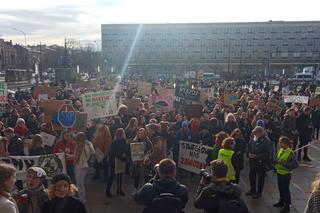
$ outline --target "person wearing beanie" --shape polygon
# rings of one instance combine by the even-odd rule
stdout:
[[[85,213],[87,212],[85,207],[83,203],[78,199],[73,196],[78,192],[76,191],[78,191],[75,185],[71,184],[71,178],[67,175],[62,173],[54,176],[52,180],[52,184],[49,188],[48,190],[49,200],[45,202],[41,209],[40,213],[71,213],[69,212]]]
[[[27,213],[31,212],[36,213],[40,213],[40,210],[44,203],[49,199],[44,187],[43,184],[46,178],[46,173],[42,168],[38,167],[31,167],[27,170],[26,187],[15,195],[14,196],[16,200],[19,210],[20,213]]]

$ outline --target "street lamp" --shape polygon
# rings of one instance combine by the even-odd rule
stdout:
[[[26,33],[20,29],[16,28],[12,28],[12,29],[21,33],[24,35],[25,45],[26,47]]]

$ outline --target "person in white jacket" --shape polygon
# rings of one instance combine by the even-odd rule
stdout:
[[[17,213],[19,212],[16,204],[10,193],[11,193],[14,188],[16,180],[16,170],[14,166],[10,164],[2,163],[0,163],[0,212],[3,213]]]
[[[78,132],[76,136],[76,141],[75,162],[75,172],[76,184],[79,189],[79,193],[80,199],[84,204],[87,202],[86,198],[85,187],[85,179],[89,168],[88,161],[92,155],[94,155],[95,152],[93,146],[91,142],[86,139],[85,133],[81,132]]]

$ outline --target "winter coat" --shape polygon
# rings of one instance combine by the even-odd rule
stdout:
[[[156,180],[152,183],[148,183],[143,186],[134,196],[135,201],[139,204],[144,205],[148,208],[148,206],[152,203],[153,199],[159,196],[160,194],[165,193],[171,193],[173,194],[181,200],[183,205],[182,210],[184,208],[188,201],[188,192],[186,186],[183,185],[178,183],[174,178],[170,177],[163,177],[157,180]]]
[[[227,200],[240,199],[241,193],[240,189],[235,185],[226,180],[222,180],[220,181],[215,181],[205,187],[200,187],[197,193],[194,203],[193,203],[195,208],[200,209],[204,209],[206,213],[214,213],[214,212],[218,213],[219,211],[219,205],[220,201],[219,198],[222,198]]]
[[[303,112],[297,119],[297,129],[299,133],[299,137],[301,141],[311,141],[312,129],[312,121],[310,115],[305,115]]]
[[[32,194],[33,192],[29,192],[31,191],[27,189],[23,189],[15,195],[14,196],[17,202],[17,203],[19,210],[20,213],[29,213],[30,203],[31,205]],[[34,195],[36,197],[37,201],[37,206],[33,206],[34,209],[38,209],[40,210],[44,203],[49,200],[48,194],[45,192],[43,187],[42,187],[36,192],[34,192]],[[26,195],[26,203],[20,201],[24,199],[22,199],[20,198],[24,195]]]
[[[16,134],[9,142],[8,147],[8,151],[11,156],[23,156],[24,154],[24,146],[23,142],[20,137],[19,138]]]
[[[82,213],[86,213],[86,209],[84,205],[81,201],[76,198],[69,196],[68,197],[62,198],[55,198],[51,200],[46,201],[43,206],[41,212],[46,213],[68,213],[73,212]]]

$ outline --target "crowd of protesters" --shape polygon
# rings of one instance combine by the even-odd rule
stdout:
[[[15,168],[6,164],[0,164],[0,212],[50,213],[57,212],[85,212],[86,197],[85,188],[86,179],[89,175],[89,167],[96,169],[91,179],[95,180],[101,177],[106,183],[105,196],[113,198],[112,185],[116,178],[116,194],[122,196],[127,195],[123,188],[124,175],[130,175],[136,191],[134,195],[136,202],[147,206],[145,212],[155,212],[149,208],[158,209],[162,202],[154,204],[151,194],[172,193],[174,198],[164,198],[172,201],[172,205],[178,205],[181,211],[188,200],[185,186],[179,184],[174,177],[181,171],[176,169],[179,153],[179,141],[183,140],[211,147],[206,161],[211,170],[213,184],[202,180],[194,206],[210,212],[218,212],[219,207],[211,206],[208,193],[210,187],[221,190],[222,194],[231,188],[236,198],[240,197],[240,192],[236,185],[241,182],[240,175],[245,166],[249,167],[250,188],[246,194],[254,199],[260,199],[263,193],[266,172],[273,170],[277,173],[279,190],[279,202],[273,206],[282,208],[281,212],[290,212],[291,198],[289,188],[292,171],[299,166],[297,161],[311,161],[308,152],[308,144],[314,139],[319,139],[320,108],[301,104],[285,104],[282,99],[281,88],[277,91],[273,91],[268,84],[245,82],[222,82],[210,85],[215,92],[205,100],[201,116],[193,117],[177,111],[162,113],[148,105],[147,97],[140,97],[142,101],[138,109],[133,113],[128,113],[128,106],[120,105],[116,116],[89,121],[85,131],[77,132],[71,129],[60,131],[56,131],[51,123],[44,123],[44,111],[37,100],[32,97],[32,91],[17,90],[15,95],[8,95],[8,102],[5,106],[0,125],[0,157],[19,156],[29,155],[34,156],[55,153],[65,153],[67,174],[56,174],[47,190],[44,189],[46,173],[39,167],[29,167],[26,181],[15,181]],[[72,90],[63,85],[56,95],[56,99],[72,101],[75,109],[82,111],[80,94],[89,90],[83,88]],[[306,212],[319,212],[319,176],[314,183],[312,193]],[[123,86],[120,96],[127,98],[137,97],[138,90],[134,78],[122,82]],[[129,144],[134,142],[144,143],[144,161],[132,161]],[[53,147],[45,145],[39,132],[44,132],[57,137]],[[224,104],[224,93],[238,93],[239,100],[231,105]],[[303,87],[300,91],[290,93],[312,97],[314,93],[310,87]],[[160,140],[165,142],[165,153],[154,153],[156,149],[155,145]],[[157,180],[152,179],[154,168],[160,162],[160,176]],[[158,84],[164,87],[173,87],[174,83],[169,81]],[[24,139],[31,139],[32,143],[27,147]],[[15,184],[19,192],[10,194]],[[182,203],[174,204],[177,197]],[[173,161],[165,158],[172,156]],[[191,86],[189,81],[185,86]],[[101,87],[90,90],[100,90]],[[145,183],[149,184],[139,189]],[[199,85],[193,85],[194,89]],[[247,164],[245,158],[249,159]]]

